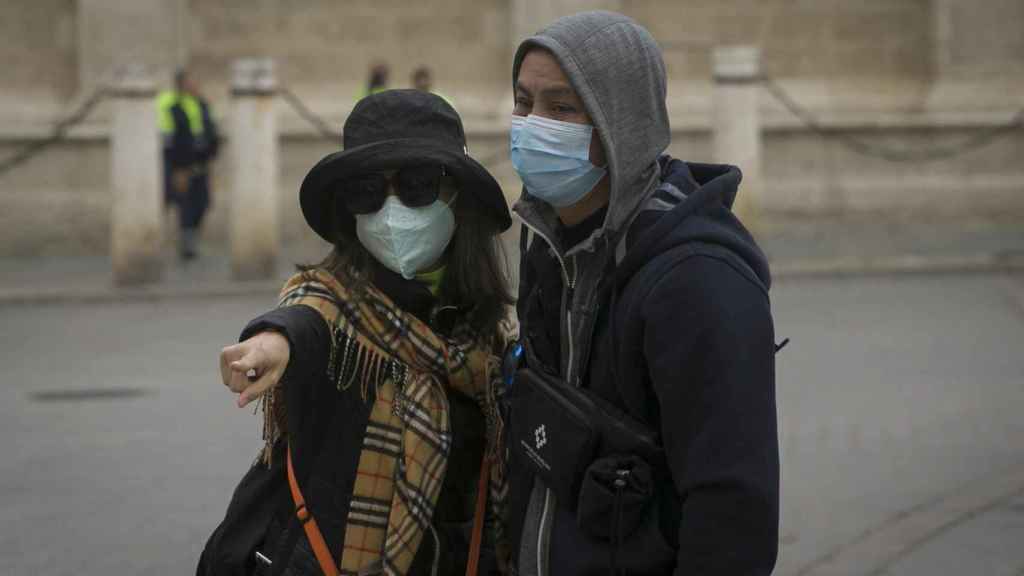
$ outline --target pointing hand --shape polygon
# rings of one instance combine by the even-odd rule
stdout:
[[[288,364],[290,356],[290,347],[286,338],[277,332],[266,331],[258,334],[240,343],[226,347],[220,352],[220,368],[223,382],[230,390],[239,394],[237,405],[242,408],[279,383]]]

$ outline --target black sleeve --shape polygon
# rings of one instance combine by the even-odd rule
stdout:
[[[330,335],[328,325],[319,312],[309,306],[296,305],[274,309],[251,321],[241,332],[240,342],[260,332],[271,331],[280,333],[288,340],[290,348],[289,364],[282,378],[284,382],[314,374],[318,375],[325,372],[330,352]]]
[[[176,103],[170,110],[174,125],[174,129],[166,156],[167,160],[174,169],[186,168],[195,162],[194,145],[194,140],[189,127],[188,119],[180,103]]]
[[[202,120],[204,127],[204,137],[205,143],[204,148],[201,153],[201,161],[208,163],[212,162],[216,157],[219,151],[220,143],[220,137],[217,126],[212,116],[209,105],[205,100],[200,100]]]
[[[774,380],[773,325],[767,296],[753,283],[725,262],[700,255],[677,264],[653,287],[644,302],[644,350],[661,415],[663,439],[671,477],[681,498],[681,519],[676,574],[707,574],[770,575],[777,557],[779,510],[779,455]]]

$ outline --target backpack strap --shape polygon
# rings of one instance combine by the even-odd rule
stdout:
[[[695,256],[702,256],[721,261],[732,268],[743,277],[753,284],[762,292],[767,295],[768,289],[750,265],[737,254],[731,250],[721,245],[700,241],[691,241],[673,247],[657,255],[639,269],[619,290],[625,289],[625,285],[635,283],[641,286],[650,286],[665,273],[666,266],[681,262]]]
[[[295,506],[295,513],[306,534],[320,566],[326,576],[339,576],[338,568],[318,526],[316,521],[306,506],[305,501],[297,482],[293,467],[290,447],[289,445],[287,457],[287,466],[288,478],[292,496]]]

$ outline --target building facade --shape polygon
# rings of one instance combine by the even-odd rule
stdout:
[[[504,157],[511,106],[511,57],[519,40],[560,14],[599,7],[624,12],[648,27],[663,47],[670,77],[669,102],[673,132],[672,154],[692,160],[710,160],[712,88],[710,52],[715,46],[745,44],[761,47],[764,72],[822,125],[814,131],[766,92],[762,96],[764,187],[761,206],[765,213],[837,214],[879,212],[917,217],[1024,214],[1024,128],[1018,127],[988,145],[947,159],[926,163],[894,162],[866,156],[841,143],[843,137],[894,150],[924,150],[980,136],[1007,123],[1024,105],[1024,2],[1013,0],[429,0],[417,3],[398,0],[227,0],[219,3],[190,0],[14,0],[0,4],[0,53],[9,64],[0,93],[0,159],[49,133],[52,126],[122,66],[145,65],[161,85],[169,85],[173,68],[187,63],[222,119],[231,112],[228,88],[232,60],[245,57],[273,57],[279,81],[338,129],[376,61],[389,64],[392,87],[409,87],[411,71],[423,64],[433,69],[436,88],[451,98],[464,117],[474,155],[486,158],[513,199],[520,186]],[[0,255],[101,253],[108,249],[110,213],[109,107],[102,104],[58,144],[0,177]],[[325,140],[291,108],[279,101],[281,157],[280,195],[282,236],[288,241],[309,239],[297,207],[297,187],[309,166],[341,143]],[[206,231],[209,242],[224,242],[229,201],[226,165],[216,167],[214,205]]]

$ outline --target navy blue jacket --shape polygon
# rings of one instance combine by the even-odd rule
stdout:
[[[569,507],[560,502],[555,512],[548,551],[551,575],[610,574],[610,562],[627,574],[770,574],[776,561],[779,513],[779,464],[774,375],[774,333],[768,293],[770,277],[765,257],[730,209],[742,175],[733,166],[690,164],[664,157],[660,160],[662,184],[628,228],[625,256],[616,264],[611,262],[604,278],[589,352],[585,352],[583,386],[658,433],[666,455],[656,480],[655,497],[641,526],[610,556],[608,544],[583,532]],[[559,264],[539,237],[531,246],[521,266],[519,313],[524,337],[534,339],[535,359],[547,373],[558,374],[560,322],[558,304],[551,299],[562,291]],[[527,466],[512,461],[511,541],[517,542],[533,481]]]

